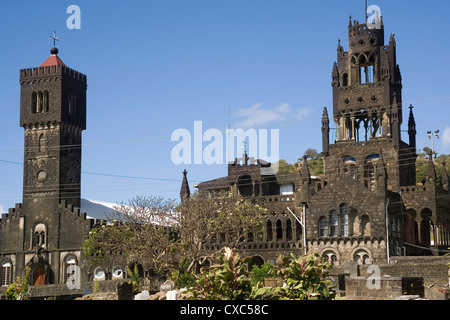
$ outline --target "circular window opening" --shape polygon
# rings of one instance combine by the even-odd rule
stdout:
[[[116,266],[112,269],[112,273],[114,277],[121,277],[123,273],[123,271],[121,267],[120,266]]]
[[[44,171],[39,171],[37,175],[37,178],[39,182],[44,182],[47,178],[47,173]]]
[[[104,278],[105,274],[104,269],[101,267],[97,267],[94,271],[94,276],[95,278],[100,279]]]

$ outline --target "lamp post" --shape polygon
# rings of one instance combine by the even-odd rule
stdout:
[[[432,140],[432,150],[433,160],[434,158],[434,136],[436,136],[438,140],[440,138],[438,134],[439,134],[439,130],[434,131],[436,132],[428,131],[427,132],[428,138]]]

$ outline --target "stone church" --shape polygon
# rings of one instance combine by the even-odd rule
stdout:
[[[350,18],[348,25],[348,51],[344,50],[339,40],[337,48],[337,59],[332,68],[333,109],[331,116],[324,107],[321,126],[322,136],[322,152],[324,159],[324,176],[312,177],[305,157],[301,172],[261,175],[262,161],[250,158],[245,154],[228,165],[228,176],[204,182],[197,185],[199,192],[215,193],[224,191],[249,198],[267,208],[268,212],[262,241],[248,241],[242,244],[242,250],[252,257],[255,264],[275,259],[277,252],[300,254],[318,252],[336,267],[348,261],[360,264],[389,263],[391,256],[423,255],[442,255],[450,244],[450,206],[449,181],[445,166],[442,166],[442,186],[437,184],[435,166],[431,153],[429,157],[426,184],[418,186],[415,181],[416,147],[416,127],[412,106],[410,106],[407,127],[407,142],[402,140],[403,107],[402,98],[402,78],[396,56],[396,38],[391,34],[386,45],[383,21],[379,29],[372,29]],[[334,121],[335,141],[330,142],[330,119]],[[215,249],[219,244],[206,244],[206,249]],[[181,195],[186,194],[186,190],[182,188]]]
[[[448,175],[443,166],[442,186],[437,184],[434,163],[430,154],[426,184],[419,186],[415,183],[416,135],[414,114],[410,107],[408,123],[408,143],[401,140],[403,116],[401,73],[396,60],[396,44],[393,34],[385,45],[384,28],[369,30],[366,25],[350,20],[348,27],[349,48],[346,52],[339,43],[332,73],[333,105],[332,119],[336,129],[336,140],[330,144],[330,121],[327,109],[323,110],[322,129],[325,174],[321,177],[311,176],[306,158],[301,173],[261,174],[269,163],[244,156],[228,165],[228,176],[197,184],[199,191],[212,193],[224,191],[250,198],[268,209],[263,240],[257,241],[245,240],[241,250],[253,257],[252,264],[259,264],[275,259],[277,253],[294,253],[298,255],[317,251],[336,266],[351,261],[361,264],[388,262],[390,257],[405,255],[438,255],[450,245],[450,202]],[[38,67],[20,70],[20,126],[24,128],[23,201],[0,217],[0,294],[29,268],[29,283],[33,288],[48,287],[50,291],[32,294],[43,296],[81,294],[83,290],[68,292],[67,282],[72,280],[71,266],[80,268],[79,282],[86,283],[95,280],[119,280],[126,277],[127,261],[108,261],[103,265],[91,265],[82,255],[82,245],[97,221],[80,210],[82,133],[86,128],[86,102],[87,76],[65,65],[58,55],[58,49],[52,47],[50,56]],[[185,170],[181,191],[181,197],[189,196],[190,192]],[[145,277],[152,273],[144,264],[139,264],[139,274]],[[219,249],[222,243],[206,243],[205,250]]]
[[[20,126],[24,128],[24,151],[23,202],[10,209],[8,213],[3,214],[0,223],[0,237],[1,289],[2,293],[10,283],[15,282],[16,277],[24,277],[27,266],[30,271],[29,282],[32,287],[47,284],[64,284],[71,275],[67,273],[70,265],[82,267],[83,272],[79,273],[81,281],[86,281],[90,270],[88,264],[82,261],[81,252],[82,244],[95,222],[84,213],[80,212],[82,131],[86,129],[86,101],[87,79],[85,75],[65,65],[58,55],[58,48],[52,47],[50,56],[38,67],[20,70]]]

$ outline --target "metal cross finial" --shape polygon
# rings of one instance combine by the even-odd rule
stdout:
[[[56,44],[56,41],[59,41],[60,37],[56,37],[56,32],[54,31],[52,36],[50,36],[49,40],[53,40],[53,46],[57,45]]]

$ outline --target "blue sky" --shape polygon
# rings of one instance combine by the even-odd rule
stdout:
[[[2,40],[0,89],[2,125],[0,131],[0,211],[22,201],[23,157],[23,128],[19,127],[19,69],[40,66],[48,56],[52,43],[47,38],[56,30],[60,58],[70,67],[86,74],[88,78],[87,113],[87,130],[83,132],[82,198],[114,202],[126,201],[137,195],[153,195],[178,199],[183,169],[187,168],[190,184],[225,176],[227,172],[227,165],[175,165],[171,159],[171,150],[178,143],[169,140],[173,131],[182,127],[193,133],[194,121],[202,121],[203,129],[215,128],[223,130],[229,125],[280,129],[280,157],[292,163],[309,148],[321,149],[320,117],[324,106],[332,109],[331,71],[335,59],[338,38],[347,51],[347,28],[349,15],[362,22],[364,18],[364,1],[236,0],[153,0],[144,1],[56,0],[24,1],[0,1],[0,36]],[[397,1],[377,0],[368,3],[380,6],[385,26],[386,40],[392,32],[396,34],[398,59],[403,79],[403,101],[405,105],[413,104],[417,123],[417,141],[419,149],[432,145],[426,134],[427,130],[441,130],[441,139],[434,141],[437,153],[450,153],[449,79],[450,65],[447,61],[450,53],[449,31],[447,27],[450,4],[446,1]],[[68,29],[66,8],[77,4],[81,10],[81,29]],[[407,130],[405,120],[402,129]]]

